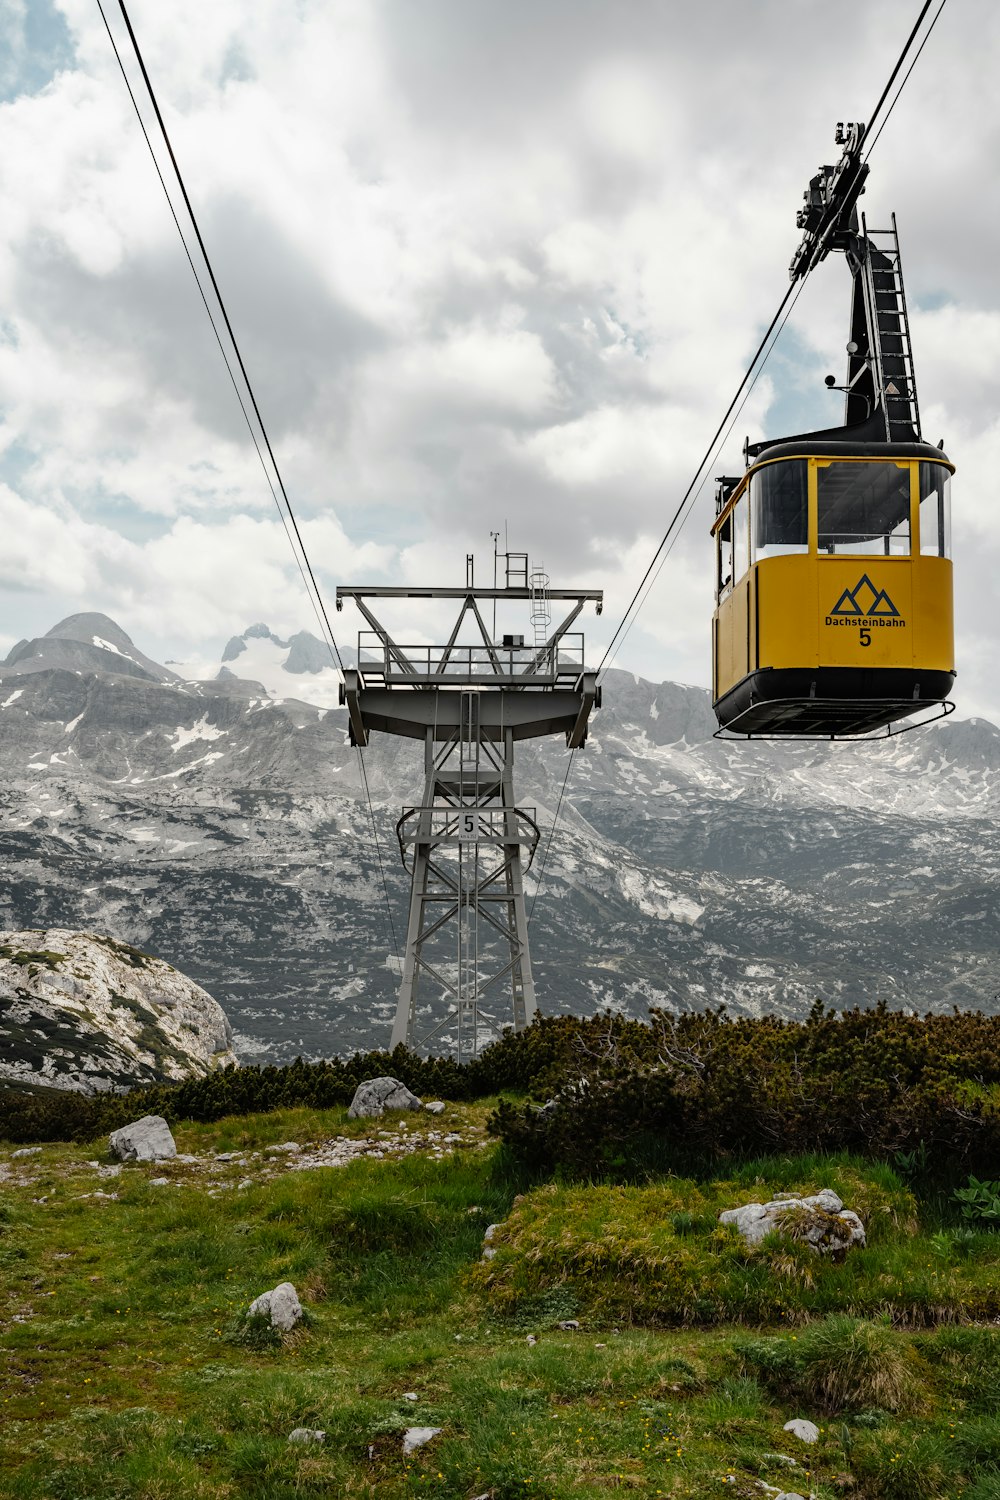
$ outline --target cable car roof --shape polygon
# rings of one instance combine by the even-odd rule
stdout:
[[[911,438],[891,442],[886,440],[884,415],[879,407],[863,421],[746,444],[744,451],[749,466],[764,457],[770,459],[802,456],[912,458],[949,462],[941,449],[924,441],[914,432]]]
[[[751,468],[758,467],[762,462],[798,457],[837,458],[859,460],[895,459],[917,459],[942,463],[954,471],[954,466],[942,449],[924,441],[904,442],[863,443],[842,439],[838,441],[821,435],[806,436],[782,440],[758,446],[760,451]]]

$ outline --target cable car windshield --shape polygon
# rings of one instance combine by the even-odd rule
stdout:
[[[817,484],[818,548],[820,553],[846,553],[908,557],[911,551],[910,516],[910,466],[886,462],[833,461],[817,466]]]

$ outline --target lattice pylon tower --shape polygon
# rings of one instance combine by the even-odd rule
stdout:
[[[568,631],[588,598],[601,605],[600,591],[546,591],[546,599],[570,599],[575,607],[550,635],[525,647],[523,636],[506,635],[497,643],[488,632],[478,601],[528,602],[535,617],[538,591],[519,579],[512,585],[509,559],[507,588],[451,590],[337,589],[337,608],[350,597],[373,629],[359,636],[357,669],[346,670],[342,700],[348,707],[352,741],[364,745],[372,729],[423,740],[424,784],[421,804],[404,808],[396,827],[401,857],[411,880],[407,932],[391,1045],[451,1047],[462,1061],[474,1056],[507,1025],[519,1031],[529,1024],[537,1009],[529,946],[524,880],[540,839],[533,810],[517,806],[514,793],[514,746],[518,739],[563,732],[570,747],[584,743],[590,711],[600,699],[595,675],[584,668],[582,635]],[[372,597],[460,598],[459,617],[446,645],[413,647],[397,644],[364,601]],[[459,642],[466,620],[477,636],[472,645]]]
[[[480,738],[478,731],[478,694],[463,694],[462,732],[437,747],[428,733],[425,743],[425,785],[422,805],[403,814],[399,829],[401,847],[412,876],[405,953],[391,1043],[428,1042],[454,1019],[456,1052],[460,1060],[477,1054],[483,1033],[495,1034],[497,1016],[480,1014],[483,1001],[500,1009],[504,990],[510,991],[509,1017],[517,1031],[529,1024],[537,1009],[528,940],[523,874],[538,844],[538,828],[530,814],[515,805],[513,786],[513,736],[508,730],[501,745]],[[417,1009],[420,980],[433,982],[450,997],[453,1009],[422,1034]]]

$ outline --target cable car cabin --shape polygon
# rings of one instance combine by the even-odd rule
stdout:
[[[811,440],[788,440],[751,449],[752,464],[741,480],[720,480],[715,527],[717,578],[713,634],[714,710],[723,729],[746,735],[845,736],[865,734],[946,700],[954,680],[950,530],[950,477],[954,467],[941,450],[923,442],[852,442],[814,435]]]
[[[826,384],[845,393],[844,425],[746,445],[747,472],[740,480],[721,479],[713,534],[716,542],[716,606],[713,622],[714,707],[722,730],[764,736],[860,736],[945,702],[954,680],[950,530],[950,462],[941,450],[923,442],[895,215],[890,229],[871,229],[857,206],[869,170],[863,154],[867,128],[858,121],[836,127],[842,158],[813,177],[795,221],[805,233],[789,267],[791,280],[803,279],[834,250],[846,256],[852,288],[846,381],[827,376]]]

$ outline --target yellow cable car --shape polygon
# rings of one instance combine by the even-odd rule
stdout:
[[[811,184],[798,223],[808,231],[792,265],[792,277],[806,274],[831,249],[845,249],[854,278],[845,426],[747,446],[745,475],[720,479],[713,532],[716,546],[716,607],[713,620],[713,700],[721,729],[747,736],[862,736],[923,710],[950,711],[948,695],[955,678],[950,547],[950,462],[942,450],[922,441],[896,229],[871,232],[854,209],[867,169],[859,160],[864,127],[852,124],[837,140],[848,147],[837,169],[824,168]]]

